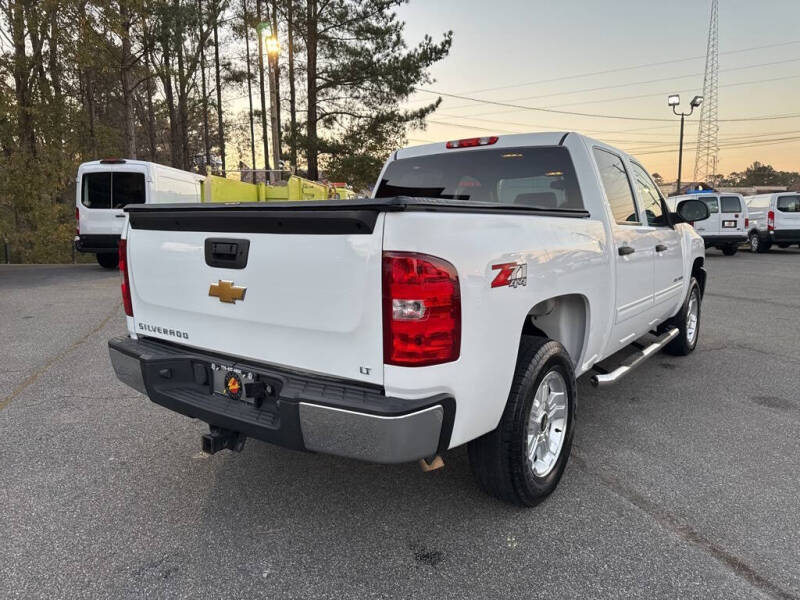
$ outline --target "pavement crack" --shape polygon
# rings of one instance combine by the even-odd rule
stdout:
[[[715,559],[736,576],[742,578],[754,587],[777,600],[798,600],[796,596],[765,577],[741,558],[730,552],[701,533],[687,523],[683,522],[675,515],[667,511],[640,493],[628,486],[612,475],[589,467],[586,458],[573,447],[571,458],[575,466],[585,473],[598,479],[607,488],[633,505],[652,518],[663,527],[684,541],[698,548]]]
[[[711,345],[703,344],[703,351],[720,351],[731,350],[748,351],[766,356],[775,359],[775,358],[779,359],[783,362],[790,362],[800,365],[800,360],[798,360],[788,356],[753,347],[739,342],[731,342],[719,345]]]
[[[766,304],[785,308],[794,309],[800,308],[797,304],[784,303],[765,298],[752,298],[743,296],[728,294],[723,294],[716,292],[707,292],[703,295],[706,296],[715,297],[742,301],[756,303],[760,305]]]
[[[85,342],[93,335],[97,333],[109,322],[111,318],[118,314],[122,302],[117,302],[113,310],[109,313],[93,328],[88,332],[74,341],[66,348],[45,362],[46,363],[36,370],[23,381],[7,396],[0,401],[0,411],[4,410],[17,396],[35,382],[55,364]]]

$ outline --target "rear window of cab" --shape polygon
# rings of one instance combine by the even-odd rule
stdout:
[[[520,147],[457,151],[395,160],[388,165],[376,191],[376,197],[405,196],[521,205],[544,209],[583,209],[584,207],[573,164],[567,149],[562,147]]]

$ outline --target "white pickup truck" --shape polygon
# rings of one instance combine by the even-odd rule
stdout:
[[[597,386],[614,382],[662,347],[675,354],[689,354],[697,343],[705,280],[703,240],[688,223],[709,217],[705,203],[688,198],[672,214],[643,166],[621,151],[574,133],[544,133],[468,139],[398,150],[385,165],[371,199],[294,204],[130,206],[120,248],[123,301],[130,335],[108,341],[116,376],[161,406],[210,423],[203,450],[240,449],[248,436],[292,448],[386,463],[420,460],[439,465],[441,452],[467,443],[471,465],[481,487],[497,497],[522,505],[535,505],[555,488],[567,462],[575,426],[577,377],[592,371]],[[617,368],[597,364],[629,345],[633,353]]]

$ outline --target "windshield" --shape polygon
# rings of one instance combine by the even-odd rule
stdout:
[[[568,151],[562,147],[524,147],[518,148],[460,151],[396,160],[389,164],[377,189],[376,197],[408,196],[522,205],[545,209],[583,209],[583,204],[573,165]]]

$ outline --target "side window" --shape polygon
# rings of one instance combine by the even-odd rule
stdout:
[[[609,152],[599,148],[594,148],[594,154],[599,170],[604,189],[616,223],[623,225],[640,225],[639,218],[632,190],[627,172],[621,158]]]
[[[643,204],[648,226],[666,226],[669,224],[665,218],[662,206],[662,197],[658,188],[644,169],[636,163],[631,163],[633,178],[637,191],[639,200]]]
[[[717,197],[712,197],[704,198],[700,198],[705,202],[708,207],[710,214],[716,214],[720,212],[719,207],[719,201]]]
[[[795,195],[793,196],[783,196],[778,198],[776,205],[777,210],[782,212],[799,213],[800,211],[800,195]]]

